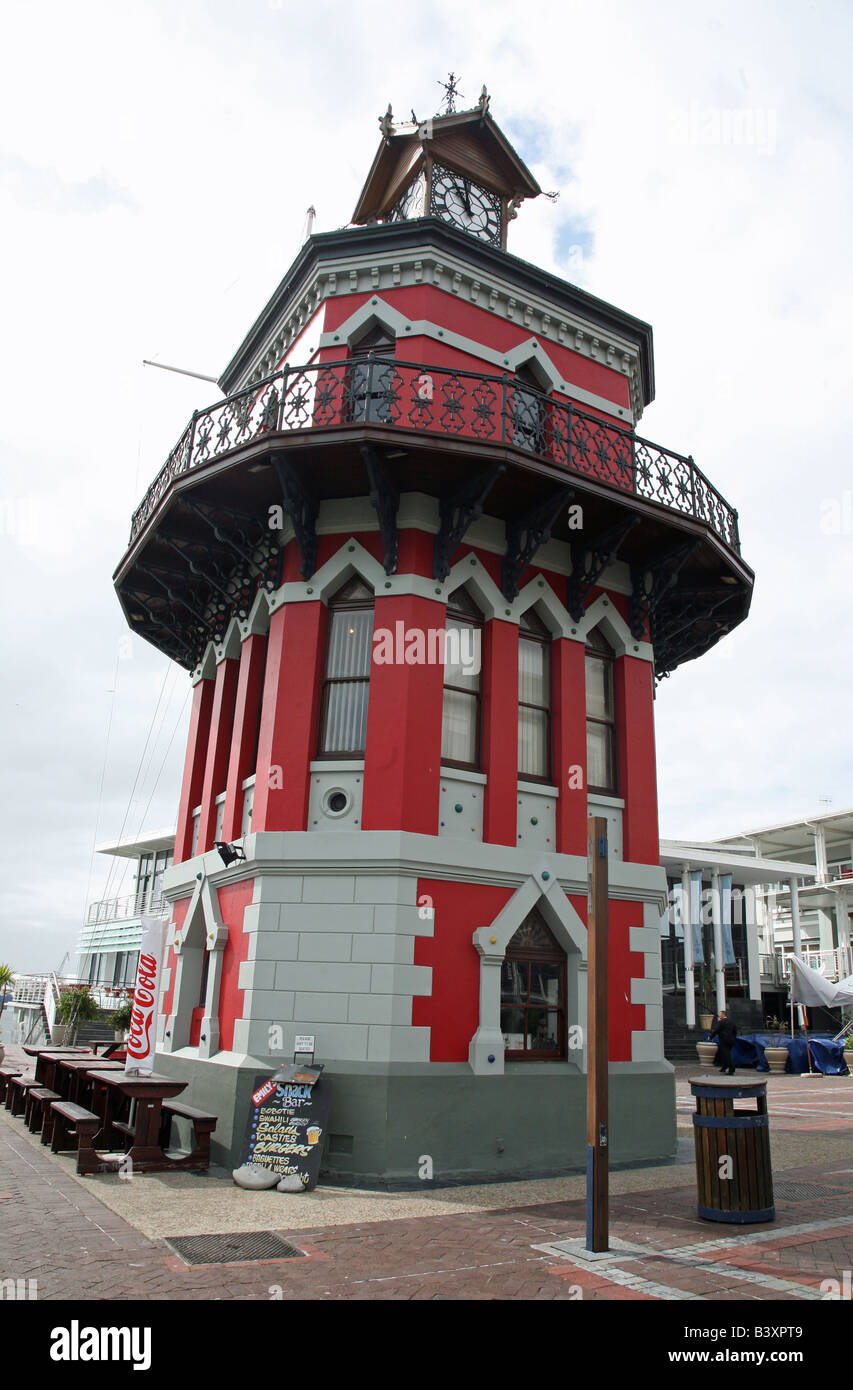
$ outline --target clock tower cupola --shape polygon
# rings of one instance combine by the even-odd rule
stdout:
[[[489,96],[484,86],[476,107],[459,113],[453,109],[455,92],[452,82],[447,102],[448,110],[425,121],[416,120],[395,124],[390,106],[379,122],[383,138],[353,215],[354,224],[389,223],[433,216],[496,248],[506,249],[507,225],[524,199],[539,196],[541,188],[489,113]]]

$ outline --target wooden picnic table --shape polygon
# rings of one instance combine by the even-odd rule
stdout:
[[[124,1071],[124,1063],[100,1059],[93,1057],[66,1057],[57,1059],[54,1089],[67,1101],[88,1107],[88,1093],[91,1088],[89,1083],[90,1073],[94,1070]]]
[[[98,1060],[95,1054],[83,1049],[40,1048],[34,1049],[24,1048],[28,1055],[35,1056],[36,1060],[35,1071],[35,1078],[39,1084],[55,1089],[54,1082],[59,1061],[65,1058],[77,1058],[86,1057],[93,1065]]]
[[[112,1156],[98,1155],[99,1168],[119,1167],[130,1159],[136,1171],[158,1171],[181,1168],[181,1163],[169,1157],[159,1145],[162,1102],[174,1098],[186,1089],[187,1082],[163,1075],[138,1075],[104,1068],[91,1070],[88,1075],[95,1092],[94,1108],[103,1121],[98,1138],[102,1146],[111,1144],[115,1136],[120,1136],[125,1144],[131,1140],[125,1154]],[[133,1102],[133,1116],[128,1122],[117,1118],[118,1109],[124,1099]]]

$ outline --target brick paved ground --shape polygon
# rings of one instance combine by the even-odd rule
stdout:
[[[605,1260],[592,1266],[581,1258],[565,1259],[541,1246],[584,1236],[583,1199],[537,1201],[535,1197],[523,1205],[488,1209],[490,1189],[484,1189],[479,1210],[282,1231],[306,1256],[291,1261],[187,1268],[162,1239],[149,1239],[99,1200],[92,1185],[71,1175],[67,1160],[56,1160],[24,1135],[22,1122],[0,1111],[0,1278],[37,1279],[39,1300],[132,1299],[270,1299],[344,1300],[509,1299],[616,1301],[820,1300],[820,1281],[853,1269],[853,1083],[848,1077],[811,1082],[782,1077],[770,1089],[774,1149],[788,1133],[795,1146],[807,1138],[810,1161],[777,1170],[777,1221],[763,1226],[729,1227],[700,1221],[695,1214],[695,1183],[690,1166],[671,1167],[671,1186],[624,1192],[611,1199],[611,1237],[643,1247],[639,1252],[613,1249]],[[679,1099],[689,1095],[685,1077],[692,1068],[679,1071]],[[790,1184],[810,1184],[805,1195]]]

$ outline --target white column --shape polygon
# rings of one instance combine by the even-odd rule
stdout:
[[[750,1000],[761,1001],[760,949],[756,913],[756,895],[754,887],[750,885],[744,888],[742,900],[745,917],[745,932],[747,947],[749,994]]]
[[[715,963],[717,1015],[726,1008],[726,1003],[724,969],[721,902],[719,876],[719,870],[715,867],[711,873],[711,900]]]
[[[797,878],[792,876],[788,879],[791,897],[791,909],[793,940],[793,950],[797,955],[801,955],[802,949],[802,941],[798,899],[798,883]]]
[[[824,826],[815,824],[813,831],[817,877],[820,882],[825,882],[828,875]]]
[[[846,890],[839,890],[835,907],[839,949],[850,945],[849,911]]]
[[[828,910],[822,907],[817,909],[819,936],[819,948],[821,952],[834,950],[835,946],[832,919]]]
[[[681,912],[684,946],[685,988],[685,1021],[688,1027],[695,1027],[696,1021],[694,945],[690,901],[690,864],[683,864],[681,880]]]

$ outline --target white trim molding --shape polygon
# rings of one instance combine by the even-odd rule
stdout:
[[[500,1022],[500,971],[511,939],[529,913],[535,908],[539,910],[567,957],[567,1014],[569,1022],[579,1024],[585,1039],[586,1003],[584,993],[579,987],[581,970],[585,969],[587,960],[587,929],[556,880],[545,888],[540,877],[531,875],[518,889],[489,926],[478,928],[473,935],[473,944],[480,958],[479,1026],[469,1045],[469,1064],[476,1075],[504,1075],[505,1047]],[[579,1070],[586,1071],[585,1047],[576,1054]]]

